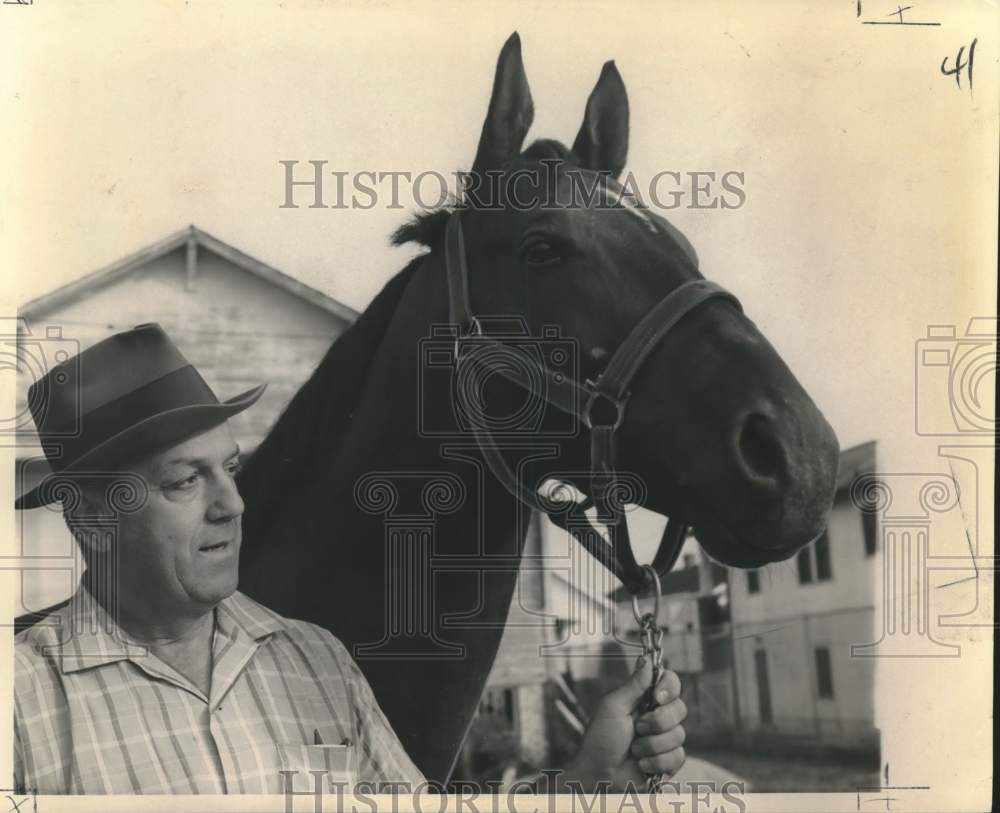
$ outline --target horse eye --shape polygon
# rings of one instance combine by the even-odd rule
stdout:
[[[534,265],[545,265],[556,261],[560,259],[561,255],[557,247],[545,240],[537,240],[526,246],[522,253],[523,260],[528,263]]]

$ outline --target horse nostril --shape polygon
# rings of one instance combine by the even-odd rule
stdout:
[[[758,414],[751,414],[746,417],[740,431],[738,446],[738,456],[745,470],[754,480],[766,480],[775,485],[781,484],[787,474],[787,463],[785,453],[780,441],[773,421],[765,416]]]

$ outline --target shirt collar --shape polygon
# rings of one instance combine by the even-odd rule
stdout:
[[[62,673],[70,673],[123,660],[140,658],[146,654],[146,647],[129,640],[113,618],[82,584],[68,604],[54,614],[55,624],[42,622],[37,626],[36,647],[53,650],[58,654]],[[284,628],[286,623],[282,617],[237,591],[222,601],[215,610],[218,632],[228,638],[237,638],[239,632],[246,634],[251,640],[259,641]]]
[[[287,623],[283,617],[237,591],[218,604],[217,623],[220,633],[230,635],[233,625],[255,640],[260,640],[285,628]]]

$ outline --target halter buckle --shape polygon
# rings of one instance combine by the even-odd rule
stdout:
[[[596,381],[588,379],[584,382],[589,394],[581,413],[581,418],[588,429],[593,429],[594,425],[592,417],[592,412],[598,398],[603,398],[615,407],[616,416],[614,421],[609,424],[599,424],[609,426],[616,431],[621,425],[624,419],[625,409],[631,393],[626,393],[622,399],[617,399],[599,390],[600,376]]]

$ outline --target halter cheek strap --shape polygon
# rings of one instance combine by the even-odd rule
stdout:
[[[445,261],[448,285],[450,321],[460,329],[454,345],[455,364],[481,364],[525,388],[524,375],[517,375],[517,368],[528,364],[536,375],[528,376],[530,394],[581,420],[590,432],[590,491],[588,499],[560,512],[543,502],[537,493],[525,485],[507,463],[488,427],[471,416],[473,433],[490,469],[509,492],[527,505],[548,515],[554,523],[568,531],[634,594],[641,590],[649,575],[634,559],[624,510],[628,489],[624,489],[617,469],[617,431],[623,423],[630,394],[627,388],[651,352],[686,314],[709,299],[720,298],[739,310],[741,304],[730,292],[702,278],[683,283],[659,302],[631,331],[597,378],[580,383],[527,354],[517,365],[490,365],[489,360],[503,357],[503,353],[517,352],[501,341],[485,335],[470,305],[468,268],[459,212],[452,213],[446,226]],[[651,566],[661,577],[672,570],[687,532],[686,522],[672,515],[669,520]],[[585,514],[591,507],[597,508],[598,520],[606,526],[610,544]],[[602,404],[610,404],[610,412]]]

